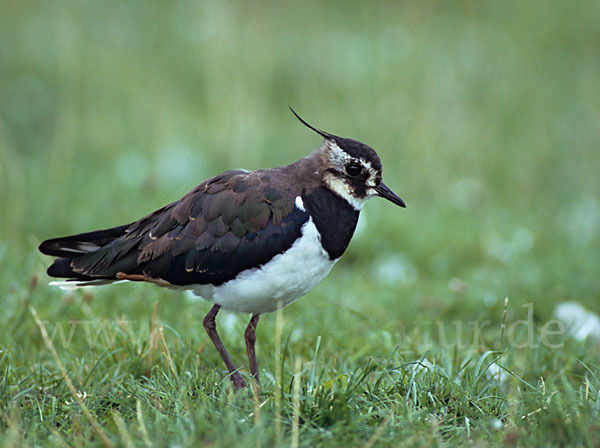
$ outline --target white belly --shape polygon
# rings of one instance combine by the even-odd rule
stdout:
[[[228,310],[255,314],[271,312],[276,310],[280,301],[284,307],[307,293],[325,278],[337,260],[332,261],[322,247],[317,230],[311,218],[302,226],[302,235],[286,253],[277,255],[262,267],[242,272],[235,278],[217,287],[210,285],[195,285],[191,288],[193,293],[215,303]]]

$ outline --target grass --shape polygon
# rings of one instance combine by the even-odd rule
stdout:
[[[200,2],[7,2],[3,5],[0,26],[0,320],[0,424],[5,446],[171,445],[276,446],[599,445],[599,341],[574,339],[552,322],[555,305],[572,300],[600,313],[600,184],[597,177],[599,113],[598,2],[405,3],[305,2],[292,5]],[[318,139],[292,119],[288,103],[318,127],[372,144],[383,158],[385,182],[408,202],[406,211],[379,200],[366,205],[359,228],[346,254],[323,283],[281,314],[262,317],[258,330],[258,356],[263,382],[262,394],[232,393],[221,361],[200,324],[210,305],[177,292],[141,285],[120,285],[70,293],[47,286],[46,259],[35,246],[44,238],[122,224],[180,197],[202,179],[234,167],[253,169],[290,163],[317,146]],[[224,342],[240,366],[246,355],[242,337],[247,317],[222,313],[217,320]],[[52,343],[47,342],[33,315],[37,314]]]

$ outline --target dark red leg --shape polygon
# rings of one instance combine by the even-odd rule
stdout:
[[[230,377],[233,382],[236,391],[246,387],[246,383],[239,372],[237,370],[233,362],[227,352],[217,332],[215,319],[220,307],[219,305],[214,305],[204,319],[203,324],[210,338],[224,361],[227,368],[230,373]]]
[[[256,358],[255,345],[256,339],[256,335],[255,333],[260,315],[256,314],[252,316],[250,321],[245,331],[245,339],[248,355],[251,374],[257,384],[260,384],[259,377],[258,366]]]

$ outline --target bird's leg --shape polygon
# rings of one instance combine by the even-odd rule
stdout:
[[[222,358],[230,374],[231,379],[233,382],[236,391],[246,387],[246,383],[239,372],[237,370],[234,364],[226,350],[217,332],[215,319],[220,307],[219,305],[214,305],[204,319],[203,324],[209,336]]]
[[[260,384],[259,377],[258,366],[256,358],[255,345],[256,340],[256,336],[255,332],[260,315],[255,313],[251,318],[249,323],[245,331],[245,339],[249,361],[250,368],[251,374],[255,381],[258,386]]]

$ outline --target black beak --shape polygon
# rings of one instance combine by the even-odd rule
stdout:
[[[380,197],[386,199],[395,204],[404,208],[407,206],[402,199],[397,195],[388,187],[382,182],[378,186],[374,187]]]

